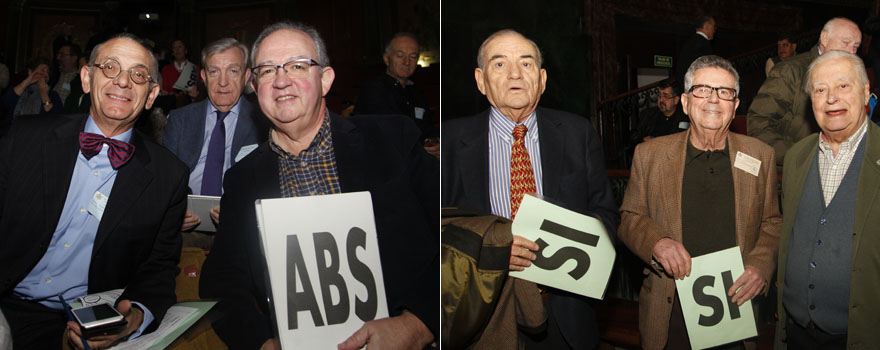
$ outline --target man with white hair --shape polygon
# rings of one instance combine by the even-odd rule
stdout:
[[[855,54],[861,43],[861,33],[857,24],[848,19],[839,17],[829,20],[823,27],[818,44],[809,51],[779,63],[769,74],[749,108],[747,123],[748,134],[761,140],[774,148],[778,167],[783,164],[783,158],[787,150],[795,143],[818,130],[813,120],[809,102],[809,95],[802,88],[808,65],[825,52],[832,50],[842,50]]]
[[[804,91],[810,95],[813,113],[821,131],[808,136],[792,146],[784,163],[782,207],[784,215],[778,265],[778,320],[776,335],[776,349],[880,349],[880,334],[875,330],[880,308],[876,302],[876,295],[880,281],[880,260],[877,255],[880,239],[878,195],[880,190],[880,129],[868,120],[865,107],[870,95],[868,78],[862,60],[851,53],[843,51],[831,51],[818,58],[809,66]]]

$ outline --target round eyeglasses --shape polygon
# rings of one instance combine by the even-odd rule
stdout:
[[[727,101],[732,101],[736,99],[737,93],[735,89],[723,87],[713,87],[706,85],[695,85],[690,88],[689,93],[691,93],[696,97],[703,98],[707,98],[711,97],[713,91],[717,92],[718,98]]]
[[[137,84],[143,84],[147,82],[153,82],[148,69],[142,65],[138,65],[126,70],[121,69],[121,66],[119,62],[113,59],[108,59],[102,64],[91,64],[95,67],[100,68],[107,79],[116,79],[123,70],[129,72],[129,77],[131,81]]]
[[[316,61],[309,58],[300,58],[287,62],[282,65],[271,65],[273,64],[260,65],[252,68],[252,71],[258,83],[263,83],[275,78],[280,70],[282,70],[291,78],[302,78],[307,76],[312,66],[322,66]]]

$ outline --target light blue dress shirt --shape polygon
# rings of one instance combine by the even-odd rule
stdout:
[[[507,218],[511,217],[510,196],[510,161],[513,142],[513,129],[518,125],[499,112],[495,107],[491,107],[489,121],[489,191],[492,214]],[[524,143],[529,155],[536,184],[536,193],[539,198],[543,195],[543,189],[541,159],[536,112],[533,111],[522,123],[528,129],[524,139]]]
[[[207,110],[206,121],[203,139],[203,146],[197,163],[190,175],[189,186],[194,195],[201,195],[202,180],[204,172],[205,164],[211,135],[217,122],[217,109],[209,102]],[[234,137],[236,124],[239,116],[240,102],[243,97],[240,97],[238,102],[233,106],[228,115],[224,118],[225,136],[224,165],[223,169],[224,173],[231,167],[232,163],[232,142]]]
[[[88,160],[79,152],[62,212],[47,251],[42,258],[30,272],[14,289],[14,293],[19,297],[26,300],[34,300],[50,308],[61,310],[62,306],[57,299],[57,294],[61,293],[65,300],[71,301],[78,297],[88,295],[88,277],[94,241],[100,221],[95,210],[89,208],[95,193],[100,192],[108,201],[118,172],[112,168],[107,154],[109,147],[105,143],[97,155]],[[143,304],[132,301],[144,311],[144,321],[141,326],[130,338],[137,338],[154,319],[153,315]],[[97,134],[104,135],[89,116],[83,131]],[[132,134],[132,129],[111,138],[129,143]]]

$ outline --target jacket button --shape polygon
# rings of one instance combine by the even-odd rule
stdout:
[[[667,301],[668,303],[672,303],[672,299],[671,297],[667,297]]]

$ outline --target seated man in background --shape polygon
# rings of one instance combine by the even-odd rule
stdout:
[[[0,143],[0,243],[0,307],[10,324],[16,349],[60,349],[64,338],[77,348],[83,348],[80,338],[82,333],[76,322],[69,321],[58,296],[70,301],[83,295],[124,288],[115,307],[126,317],[126,326],[114,332],[88,339],[89,348],[103,348],[156,329],[170,306],[176,302],[174,287],[181,247],[180,227],[186,205],[187,167],[165,148],[151,142],[133,127],[140,112],[150,107],[160,92],[154,78],[158,72],[157,62],[149,50],[135,37],[123,33],[95,47],[88,66],[80,69],[83,90],[93,99],[89,115],[20,117]]]
[[[414,120],[422,131],[422,139],[431,141],[425,143],[425,150],[435,156],[439,155],[439,145],[432,140],[439,137],[439,131],[434,125],[433,116],[424,95],[415,87],[415,83],[409,79],[415,72],[419,58],[420,47],[416,36],[410,33],[403,32],[395,34],[386,46],[383,58],[387,68],[384,74],[363,84],[360,90],[353,114],[357,115],[370,114],[398,114],[407,116]]]
[[[649,108],[641,113],[638,127],[632,138],[633,143],[643,142],[655,137],[663,136],[682,131],[687,130],[690,124],[688,118],[679,107],[681,91],[677,81],[670,79],[662,80],[658,88],[658,94],[656,104],[656,108]]]
[[[189,185],[192,195],[221,196],[223,175],[229,168],[255,148],[266,137],[264,131],[258,130],[255,120],[260,112],[241,95],[250,72],[247,68],[248,48],[233,38],[224,38],[208,44],[202,51],[202,65],[201,76],[207,85],[208,99],[171,111],[165,131],[163,144],[190,168]],[[191,229],[207,218],[200,218],[188,210],[182,227],[184,231]],[[219,222],[219,206],[211,210],[212,220]]]

